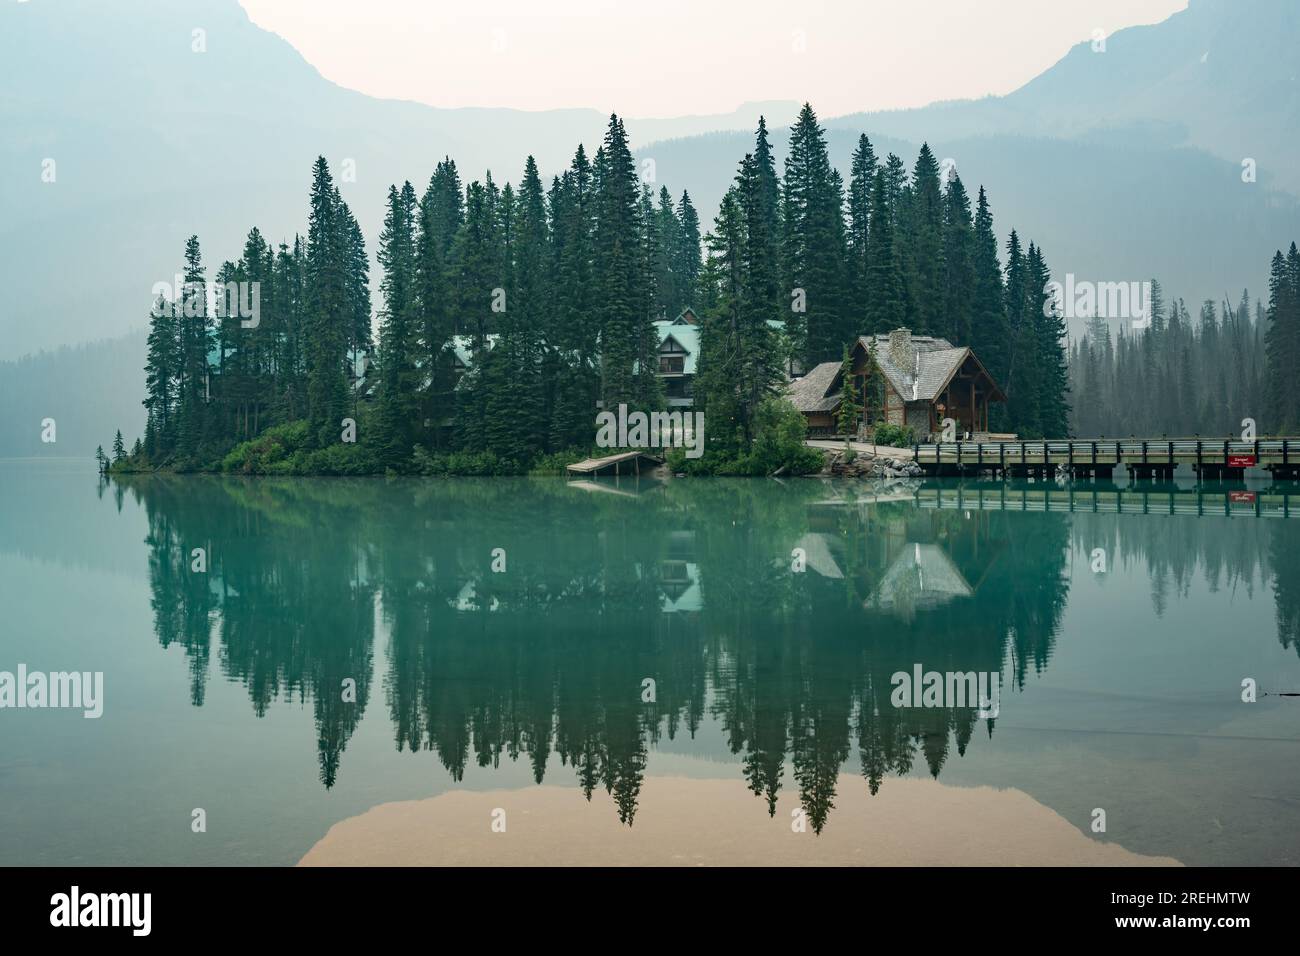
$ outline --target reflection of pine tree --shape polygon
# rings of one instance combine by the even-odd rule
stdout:
[[[523,757],[541,784],[552,748],[587,796],[604,786],[626,825],[634,819],[652,744],[683,727],[693,735],[711,708],[750,788],[774,816],[789,754],[801,803],[818,833],[830,819],[841,771],[856,737],[866,786],[876,794],[887,775],[911,773],[919,749],[936,776],[953,747],[963,754],[976,725],[975,705],[957,710],[893,708],[890,675],[919,661],[934,671],[1001,671],[1009,655],[1020,680],[1048,662],[1065,592],[1066,516],[920,511],[910,504],[814,505],[826,490],[731,481],[662,489],[641,499],[585,495],[558,484],[450,482],[434,486],[360,482],[239,484],[201,479],[133,483],[150,514],[150,572],[158,640],[183,644],[191,661],[194,703],[202,704],[212,622],[217,620],[223,674],[243,684],[258,715],[282,698],[312,701],[322,783],[334,785],[345,749],[371,695],[376,595],[381,595],[388,650],[383,686],[397,750],[432,751],[452,779],[460,782],[470,761],[489,768]],[[937,603],[918,591],[910,623],[903,625],[881,593],[892,567],[919,543],[939,549],[971,586],[972,594]],[[792,575],[783,556],[807,535],[823,536],[825,565]],[[209,546],[209,574],[189,572],[189,548]],[[488,557],[494,547],[506,548],[509,573],[492,573]],[[357,680],[357,703],[342,701],[342,681]],[[1225,574],[1245,556],[1221,547]],[[646,676],[656,680],[656,700],[640,699]]]
[[[1269,556],[1273,571],[1273,585],[1278,633],[1278,639],[1284,647],[1293,647],[1300,656],[1300,537],[1284,522],[1279,522],[1271,528]]]
[[[743,772],[751,792],[766,799],[769,816],[774,816],[784,771],[785,756],[787,744],[787,715],[783,709],[766,707],[759,711],[755,722],[751,748],[745,755],[742,762]]]
[[[875,711],[864,707],[859,713],[859,749],[862,766],[862,775],[868,782],[870,792],[873,796],[877,794],[890,763],[884,752],[883,742],[880,735],[878,716]]]

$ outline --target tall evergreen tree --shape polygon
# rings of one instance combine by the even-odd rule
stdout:
[[[179,383],[180,423],[178,446],[182,456],[195,456],[207,434],[208,421],[207,404],[209,397],[208,357],[212,344],[213,324],[208,305],[206,280],[198,236],[191,236],[186,245],[182,293],[177,317],[180,379]]]
[[[600,332],[601,407],[612,410],[622,403],[643,408],[654,404],[658,393],[657,365],[654,361],[658,341],[644,306],[647,277],[642,274],[643,254],[640,190],[623,122],[612,114],[596,166],[597,181],[595,203],[593,284],[595,291],[594,311]]]
[[[1280,434],[1295,434],[1300,427],[1300,318],[1300,253],[1293,241],[1287,254],[1277,251],[1271,263],[1269,285],[1268,328],[1265,338],[1268,368],[1268,420],[1273,431]]]
[[[679,255],[678,271],[681,275],[688,299],[694,304],[696,287],[699,279],[702,261],[700,224],[698,215],[692,203],[688,192],[684,190],[678,205],[678,214],[682,230],[682,244]]]
[[[344,371],[350,328],[347,295],[345,225],[342,219],[342,206],[326,161],[322,155],[314,164],[305,262],[308,324],[307,390],[308,412],[312,439],[320,446],[338,441],[342,421],[348,409],[348,388]]]
[[[968,345],[972,342],[974,319],[974,291],[976,286],[975,263],[975,237],[969,198],[960,178],[954,172],[946,184],[944,195],[941,307],[938,315],[936,332],[947,338],[955,345]]]
[[[885,170],[877,169],[872,190],[872,203],[869,221],[866,283],[867,287],[866,332],[873,334],[884,333],[904,325],[906,320],[903,292],[903,281],[895,248],[895,224],[889,205],[889,187]]]
[[[870,220],[878,165],[874,150],[867,136],[861,134],[852,156],[848,197],[849,224],[848,233],[848,274],[847,283],[850,299],[848,313],[856,328],[864,332],[871,330],[869,269],[872,262],[869,253]]]
[[[912,330],[925,334],[941,334],[946,332],[942,311],[945,301],[943,289],[944,251],[943,241],[944,205],[938,165],[928,144],[923,144],[913,170],[911,185],[899,215],[903,225],[900,248],[905,286],[905,297],[909,305],[909,323]]]
[[[419,293],[416,264],[416,220],[418,208],[414,190],[408,181],[400,190],[390,185],[384,226],[379,242],[378,260],[382,270],[381,291],[384,301],[381,317],[378,364],[381,377],[376,441],[381,458],[388,467],[397,467],[411,455],[419,420],[420,388],[418,359]]]
[[[853,334],[845,314],[844,264],[846,256],[842,210],[842,196],[837,189],[838,178],[830,164],[824,132],[809,104],[805,103],[792,129],[782,185],[783,249],[787,274],[787,288],[794,304],[802,304],[807,311],[787,314],[787,327],[807,366],[838,357],[847,338]]]

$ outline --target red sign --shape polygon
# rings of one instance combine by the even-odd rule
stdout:
[[[1243,468],[1254,467],[1256,464],[1256,458],[1253,454],[1241,455],[1235,455],[1229,454],[1227,460],[1227,467],[1232,468]]]
[[[1252,491],[1231,491],[1229,494],[1229,500],[1233,503],[1254,503],[1256,500],[1256,493]]]

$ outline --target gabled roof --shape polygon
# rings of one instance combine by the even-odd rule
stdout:
[[[660,319],[654,323],[659,339],[660,350],[668,339],[672,338],[685,352],[683,365],[685,374],[696,374],[700,331],[698,326],[685,323],[679,324]]]
[[[805,375],[792,381],[786,386],[785,396],[803,413],[834,411],[840,404],[841,398],[838,392],[828,395],[831,391],[841,366],[841,362],[825,362],[816,366]]]
[[[858,342],[864,349],[873,347],[877,364],[893,389],[906,402],[918,401],[933,402],[943,391],[968,357],[974,360],[984,374],[988,374],[969,347],[955,347],[945,339],[928,336],[910,336],[910,343],[914,361],[911,368],[900,367],[889,353],[889,335],[859,336]],[[990,375],[988,376],[998,397],[1003,394]]]

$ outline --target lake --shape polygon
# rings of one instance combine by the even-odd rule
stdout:
[[[1300,658],[1300,501],[1253,482],[1247,495],[1217,487],[964,482],[840,483],[816,479],[667,481],[288,479],[146,476],[100,482],[90,461],[0,461],[1,671],[103,673],[102,716],[89,720],[75,707],[0,708],[0,864],[588,863],[1161,863],[1294,865],[1300,862],[1300,696]]]

